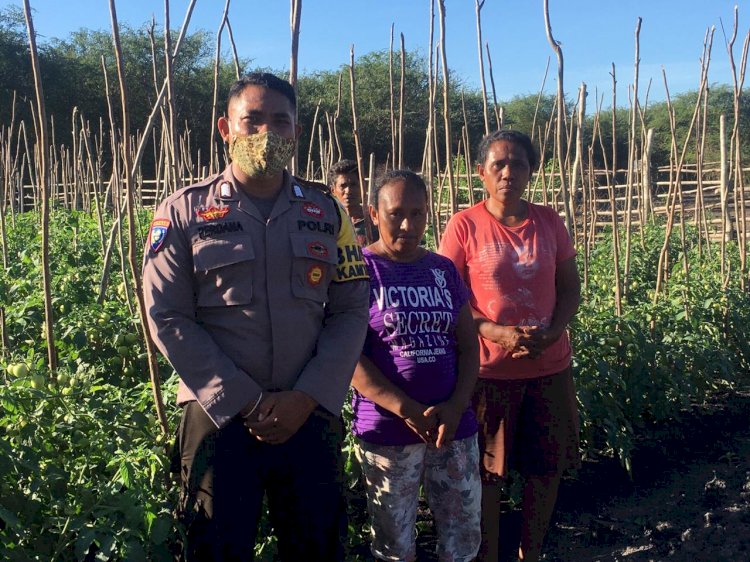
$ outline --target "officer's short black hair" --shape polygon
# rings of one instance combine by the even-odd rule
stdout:
[[[380,190],[386,185],[398,181],[403,181],[409,187],[414,188],[423,194],[427,201],[427,188],[425,183],[419,175],[412,171],[404,169],[396,169],[385,172],[377,179],[370,195],[370,204],[377,208],[378,204],[378,198]]]
[[[356,161],[348,159],[343,159],[333,164],[328,173],[327,178],[328,186],[332,189],[339,175],[346,175],[358,172],[358,166]]]
[[[289,82],[270,73],[264,72],[255,72],[246,75],[233,83],[230,87],[227,98],[227,108],[234,98],[238,97],[247,86],[261,86],[279,93],[288,99],[294,109],[297,107],[296,100],[296,95],[294,89]]]
[[[483,165],[485,164],[491,145],[496,142],[501,141],[506,141],[523,148],[526,153],[531,172],[536,171],[539,162],[539,158],[532,142],[528,135],[517,130],[505,129],[500,129],[484,136],[479,145],[477,153],[477,163]]]

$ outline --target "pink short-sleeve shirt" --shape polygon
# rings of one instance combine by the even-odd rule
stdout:
[[[482,315],[500,325],[526,325],[549,326],[556,303],[555,277],[558,264],[575,256],[576,252],[562,220],[553,209],[529,203],[528,218],[514,228],[503,225],[492,216],[482,202],[453,216],[447,226],[442,238],[439,252],[453,261],[471,292],[470,304]],[[501,346],[480,337],[480,376],[485,378],[506,379],[521,379],[534,378],[560,372],[570,364],[571,350],[568,336],[565,332],[562,337],[548,348],[536,359],[515,359]]]

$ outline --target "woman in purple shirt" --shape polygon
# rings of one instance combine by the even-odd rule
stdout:
[[[371,551],[377,560],[410,561],[416,557],[414,531],[420,483],[422,484],[438,531],[438,560],[467,561],[475,558],[480,544],[481,487],[478,467],[477,424],[469,404],[478,373],[478,342],[469,306],[468,291],[451,261],[419,246],[427,224],[427,191],[423,180],[411,171],[393,170],[380,178],[371,194],[370,216],[381,237],[363,251],[370,275],[370,323],[364,349],[353,378],[353,430],[357,438],[357,454],[365,477],[372,534]]]

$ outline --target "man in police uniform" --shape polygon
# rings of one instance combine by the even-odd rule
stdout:
[[[340,453],[342,438],[341,409],[366,333],[369,281],[350,221],[330,195],[289,175],[285,170],[301,128],[296,122],[296,97],[290,84],[268,73],[255,73],[238,80],[229,91],[227,115],[217,125],[233,162],[220,174],[174,193],[159,206],[152,223],[144,259],[144,290],[152,333],[158,346],[180,376],[178,401],[184,408],[178,436],[182,489],[179,511],[187,530],[186,560],[251,560],[264,492],[283,561],[340,559],[341,490]]]

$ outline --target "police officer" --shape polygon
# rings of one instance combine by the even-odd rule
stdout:
[[[335,560],[340,558],[341,489],[340,452],[342,437],[341,409],[354,367],[361,350],[368,320],[367,274],[350,220],[330,195],[289,175],[286,169],[299,134],[294,90],[288,82],[266,73],[252,73],[233,84],[229,92],[227,114],[217,124],[233,161],[222,173],[176,192],[160,205],[152,222],[144,260],[144,290],[151,329],[158,347],[181,377],[177,400],[184,407],[178,435],[181,478],[180,515],[186,527],[186,560],[252,560],[258,522],[265,493],[282,560]]]

